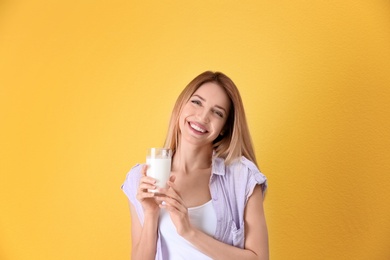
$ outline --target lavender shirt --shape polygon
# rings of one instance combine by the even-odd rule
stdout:
[[[244,248],[245,231],[244,224],[244,213],[246,204],[256,185],[262,184],[264,196],[267,186],[267,179],[258,169],[255,164],[244,157],[243,157],[229,165],[225,165],[223,158],[213,158],[212,167],[212,174],[210,180],[210,190],[213,203],[217,218],[217,226],[214,238],[220,241],[240,248]],[[122,187],[122,189],[136,210],[140,222],[143,223],[144,219],[143,209],[140,203],[136,198],[137,189],[141,176],[141,171],[142,165],[138,164],[130,170]],[[158,238],[157,245],[156,259],[166,259],[160,238]]]

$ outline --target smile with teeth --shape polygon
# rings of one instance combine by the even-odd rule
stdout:
[[[191,123],[190,124],[191,128],[192,128],[197,131],[203,133],[207,132],[206,131],[206,130],[202,128],[195,124]]]

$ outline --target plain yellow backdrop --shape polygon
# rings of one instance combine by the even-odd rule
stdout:
[[[173,103],[183,87],[196,75],[206,70],[219,70],[230,76],[239,87],[243,98],[261,170],[266,174],[270,183],[265,205],[269,231],[271,259],[390,259],[390,3],[384,0],[304,1],[126,1],[122,0],[100,1],[0,1],[0,260],[48,259],[130,259],[130,217],[126,198],[120,188],[127,172],[136,162],[144,162],[146,147],[162,145]]]

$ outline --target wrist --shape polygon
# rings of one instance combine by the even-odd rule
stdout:
[[[187,230],[187,231],[183,233],[182,237],[189,241],[193,240],[196,236],[197,230],[195,228],[191,227],[191,228]]]
[[[144,212],[144,221],[154,221],[158,220],[159,215],[159,211],[158,210],[156,211],[151,211],[153,212],[147,211],[149,212]]]

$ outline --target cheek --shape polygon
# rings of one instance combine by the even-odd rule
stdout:
[[[184,109],[180,115],[179,118],[179,127],[181,131],[182,129],[182,128],[184,125],[186,121],[186,119],[188,116],[188,111],[187,111]]]
[[[179,118],[180,118],[181,121],[185,120],[186,118],[192,114],[192,108],[187,105],[187,106],[184,107]]]
[[[227,120],[223,120],[219,123],[218,128],[221,132],[222,131],[225,125]]]
[[[184,123],[183,122],[187,116],[187,114],[186,110],[183,110],[179,117],[180,123]]]

